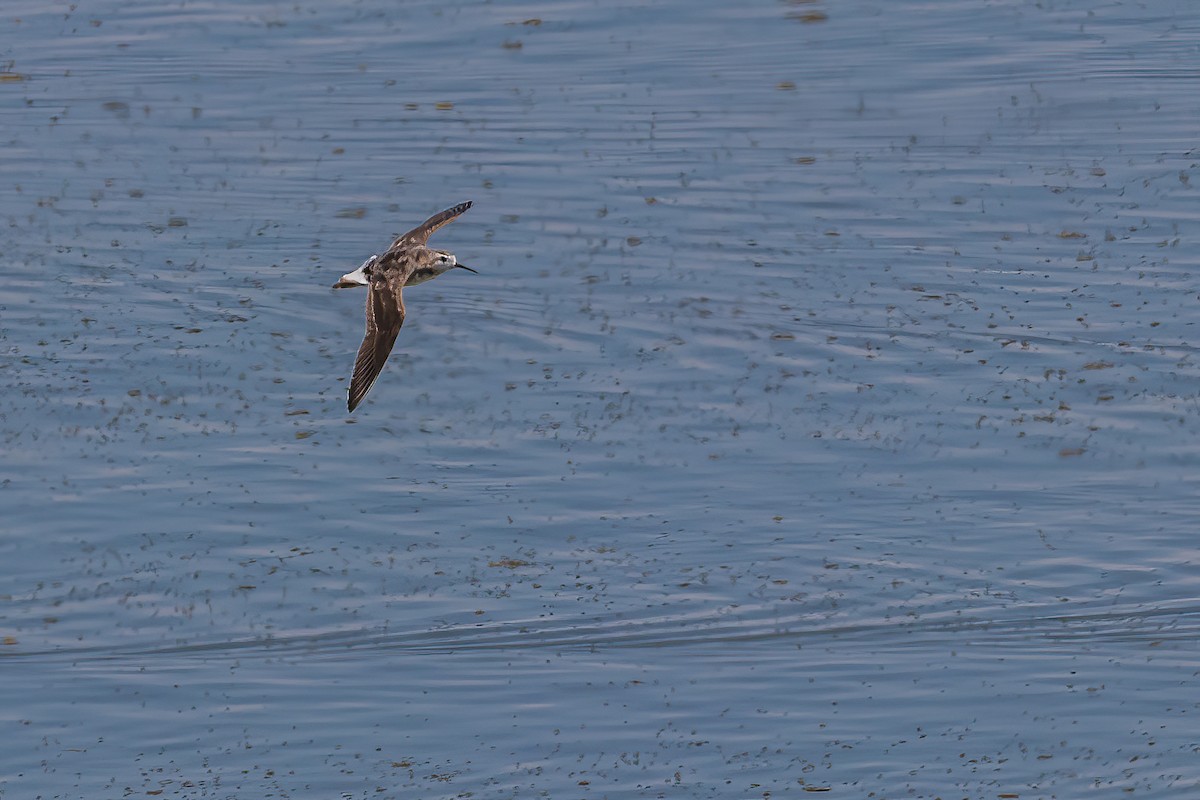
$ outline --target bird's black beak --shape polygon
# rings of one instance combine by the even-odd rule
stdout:
[[[466,266],[462,264],[456,264],[455,266],[466,270],[471,272],[475,274],[480,274],[476,270]]]

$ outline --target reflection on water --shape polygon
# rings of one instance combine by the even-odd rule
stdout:
[[[892,5],[802,3],[500,6],[310,7],[220,3],[56,8],[19,3],[3,20],[0,281],[0,397],[4,707],[11,746],[0,749],[0,792],[21,796],[304,796],[729,795],[830,789],[889,796],[1075,795],[1092,786],[1155,794],[1198,781],[1186,701],[1200,603],[1194,568],[1194,257],[1190,254],[1195,10],[1180,2],[1146,17],[1077,3]],[[382,381],[352,419],[344,413],[346,368],[362,336],[362,298],[327,286],[423,216],[468,197],[476,207],[440,239],[482,274],[470,282],[425,284],[405,294],[411,315]]]

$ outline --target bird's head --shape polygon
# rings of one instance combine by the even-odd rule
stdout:
[[[431,264],[431,268],[435,275],[440,275],[454,268],[460,268],[478,274],[474,269],[458,263],[456,258],[451,252],[432,250],[433,259]]]

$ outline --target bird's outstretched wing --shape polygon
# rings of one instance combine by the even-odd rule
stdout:
[[[401,291],[393,291],[386,280],[381,278],[373,279],[369,286],[366,307],[366,333],[357,355],[348,392],[348,411],[353,411],[376,381],[391,351],[404,320],[405,310]]]
[[[432,234],[441,227],[447,224],[462,214],[472,206],[472,201],[467,201],[434,215],[417,227],[397,238],[392,244],[390,250],[402,246],[424,246]]]

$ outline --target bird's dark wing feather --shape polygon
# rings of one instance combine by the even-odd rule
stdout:
[[[368,295],[366,303],[366,333],[357,355],[348,392],[348,410],[353,411],[376,381],[391,351],[404,320],[405,312],[402,293],[391,288],[386,280],[379,278],[372,281],[368,288]]]
[[[441,227],[447,224],[469,209],[472,205],[472,201],[467,201],[434,215],[417,227],[397,238],[391,245],[391,249],[403,246],[424,246],[432,234]]]

